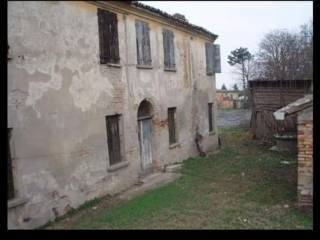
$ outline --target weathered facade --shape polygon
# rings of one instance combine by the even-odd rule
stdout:
[[[252,111],[251,122],[251,130],[254,138],[255,138],[268,143],[272,141],[275,134],[290,133],[296,133],[296,116],[288,116],[285,120],[280,122],[274,119],[273,112],[302,97],[307,93],[310,92],[311,80],[256,80],[254,81],[249,81],[249,99]]]
[[[8,228],[36,228],[93,198],[122,191],[137,183],[139,176],[149,171],[161,170],[166,165],[198,154],[195,139],[196,133],[202,134],[202,151],[209,152],[217,147],[216,105],[215,100],[215,67],[208,66],[207,45],[214,42],[217,36],[203,29],[141,4],[126,2],[8,2],[8,9],[8,92],[8,139],[9,143],[8,170],[12,175],[9,182],[11,191],[8,197]],[[117,37],[108,40],[107,31],[99,25],[108,20],[115,22]],[[119,48],[103,48],[102,39]],[[98,8],[109,12],[99,19]],[[168,41],[163,41],[164,30],[169,30]],[[139,47],[149,43],[148,53]],[[163,45],[175,50],[168,55]],[[103,61],[113,56],[114,62]],[[140,37],[140,33],[149,38]],[[213,62],[217,63],[219,59],[215,58]]]

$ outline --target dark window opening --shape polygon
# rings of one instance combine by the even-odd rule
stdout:
[[[173,108],[168,108],[168,121],[169,137],[169,141],[170,145],[175,143],[177,142],[176,135],[175,117],[176,113],[176,109],[175,107]]]
[[[209,128],[209,132],[213,132],[213,122],[212,109],[213,105],[212,103],[208,103],[208,116]]]
[[[117,20],[117,15],[114,13],[101,9],[98,8],[98,24],[99,36],[100,58],[100,63],[103,64],[109,63],[118,64],[120,60],[119,53],[118,35]]]
[[[163,32],[163,39],[164,57],[164,63],[165,69],[175,69],[175,64],[174,47],[174,40],[173,42],[174,37],[173,32],[169,30],[164,29]]]
[[[121,161],[120,142],[120,138],[119,125],[120,115],[114,115],[110,116],[106,116],[107,137],[110,166]]]
[[[151,61],[151,56],[150,41],[149,28],[147,23],[139,20],[135,20],[136,33],[136,37],[137,53],[137,64],[143,66],[151,66],[152,60]]]
[[[8,200],[13,199],[14,197],[14,188],[13,173],[12,162],[10,148],[10,144],[11,130],[13,129],[9,128],[8,128],[7,145],[7,153],[8,177]]]

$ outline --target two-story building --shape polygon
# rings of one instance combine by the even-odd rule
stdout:
[[[8,2],[8,228],[35,228],[48,222],[91,199],[127,189],[138,181],[140,177],[154,171],[161,171],[165,165],[183,160],[198,154],[195,138],[198,133],[202,135],[201,148],[207,153],[217,148],[217,134],[215,92],[215,73],[220,72],[220,60],[219,45],[213,44],[218,36],[190,23],[179,14],[173,16],[137,2],[109,2],[105,1],[83,2],[65,2],[61,1],[25,2]]]

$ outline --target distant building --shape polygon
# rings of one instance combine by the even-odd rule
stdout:
[[[217,104],[219,109],[236,109],[243,108],[244,104],[244,96],[242,96],[242,91],[236,90],[216,90],[216,98]]]

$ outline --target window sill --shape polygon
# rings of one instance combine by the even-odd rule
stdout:
[[[164,68],[164,71],[175,72],[177,71],[176,68]]]
[[[27,201],[27,199],[23,198],[15,198],[8,200],[7,206],[8,204],[8,209],[14,208],[21,205],[26,203]]]
[[[169,144],[169,149],[173,149],[174,148],[182,146],[179,144],[181,143],[174,143],[170,145]]]
[[[153,66],[151,65],[137,65],[135,66],[139,69],[153,69]]]
[[[210,134],[208,135],[215,135],[215,132],[213,131],[208,133]]]
[[[110,67],[121,68],[121,65],[116,63],[101,63],[99,64],[104,65]]]
[[[121,68],[121,65],[120,64],[112,63],[107,63],[106,65],[110,67]]]
[[[111,166],[106,170],[109,172],[113,172],[126,167],[130,164],[129,163],[128,161],[125,161],[118,163]]]

